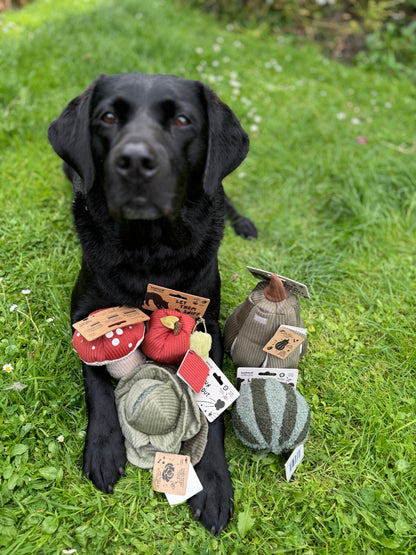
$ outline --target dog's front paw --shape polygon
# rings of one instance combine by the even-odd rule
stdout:
[[[188,500],[188,502],[193,512],[195,520],[199,520],[213,535],[219,534],[227,525],[233,514],[233,491],[230,474],[226,464],[220,466],[208,468],[203,462],[194,467],[203,486],[203,490]]]
[[[106,493],[112,493],[114,485],[124,473],[126,462],[126,453],[123,436],[120,429],[115,428],[107,430],[107,433],[102,429],[98,431],[90,427],[87,432],[87,437],[84,452],[84,472],[87,478],[91,480],[96,487]]]
[[[250,219],[246,217],[241,217],[231,222],[233,228],[237,235],[241,236],[243,238],[250,239],[254,239],[258,237],[258,232],[256,227]]]

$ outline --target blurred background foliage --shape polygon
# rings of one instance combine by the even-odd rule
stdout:
[[[416,0],[230,0],[182,0],[182,4],[192,4],[231,24],[260,29],[274,34],[289,33],[303,39],[319,43],[329,56],[370,68],[402,72],[415,77],[416,33]]]
[[[233,25],[238,25],[276,34],[291,34],[302,40],[307,40],[320,44],[327,55],[345,62],[355,63],[360,66],[399,73],[416,78],[416,0],[217,0],[177,0],[184,5],[193,5]],[[0,12],[9,9],[20,9],[33,0],[0,0]]]

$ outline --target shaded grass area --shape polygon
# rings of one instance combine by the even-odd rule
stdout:
[[[298,45],[289,37],[272,38],[260,31],[232,32],[205,15],[172,2],[138,3],[131,1],[48,2],[40,0],[17,13],[3,14],[0,29],[0,107],[1,217],[0,224],[0,288],[1,364],[12,364],[12,373],[1,372],[1,442],[0,544],[4,553],[60,553],[65,549],[76,549],[78,553],[249,553],[255,548],[259,553],[409,553],[414,549],[416,520],[415,483],[415,255],[415,135],[410,123],[416,96],[410,82],[330,63],[312,46]],[[307,284],[313,299],[301,301],[302,314],[309,329],[308,354],[301,360],[299,388],[313,411],[311,435],[305,446],[305,458],[289,484],[284,481],[283,457],[252,452],[236,441],[228,414],[226,448],[235,490],[236,513],[227,530],[215,539],[192,519],[187,505],[170,508],[163,495],[152,492],[150,473],[130,466],[111,497],[102,495],[80,473],[86,420],[79,361],[72,351],[68,312],[70,291],[79,266],[79,249],[70,218],[71,189],[62,176],[59,162],[46,140],[47,124],[99,74],[128,71],[166,72],[204,80],[234,109],[252,138],[248,160],[226,182],[226,188],[240,210],[258,223],[259,240],[244,242],[227,228],[219,258],[223,283],[221,323],[256,285],[245,265],[272,270]],[[231,379],[236,372],[228,358],[223,368]],[[15,381],[28,386],[20,391],[8,389]]]

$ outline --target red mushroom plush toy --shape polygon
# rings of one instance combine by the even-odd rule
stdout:
[[[145,358],[142,352],[138,348],[144,339],[145,329],[145,323],[141,322],[136,324],[130,325],[110,331],[104,335],[93,340],[89,341],[82,336],[80,332],[76,331],[73,336],[73,348],[78,354],[81,360],[88,364],[96,366],[101,366],[106,365],[108,371],[111,376],[118,379],[127,374],[137,366],[145,363]]]

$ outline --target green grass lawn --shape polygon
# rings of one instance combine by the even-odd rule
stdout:
[[[271,37],[261,30],[239,30],[172,1],[38,0],[21,11],[0,15],[0,277],[0,366],[11,365],[12,372],[1,371],[0,550],[3,554],[46,553],[153,553],[172,554],[252,553],[347,554],[412,553],[416,552],[416,392],[415,371],[416,193],[415,88],[408,80],[349,67],[325,59],[315,46],[301,45],[289,36]],[[250,264],[308,284],[312,300],[301,300],[302,315],[309,330],[308,354],[301,360],[299,389],[311,406],[312,425],[303,460],[289,484],[284,480],[284,457],[259,454],[243,446],[235,437],[228,412],[226,450],[235,490],[235,514],[228,528],[216,538],[194,521],[186,504],[170,508],[163,494],[152,492],[150,472],[130,466],[112,495],[101,494],[81,473],[86,418],[80,364],[70,345],[69,297],[79,266],[80,253],[70,214],[71,188],[61,173],[60,163],[46,139],[48,123],[99,74],[129,71],[171,73],[207,81],[233,109],[252,138],[248,159],[224,184],[239,209],[258,224],[258,241],[243,241],[227,228],[220,254],[222,281],[222,322],[257,283],[244,267]],[[224,371],[234,380],[235,370],[227,358]],[[26,388],[9,389],[16,381]]]

